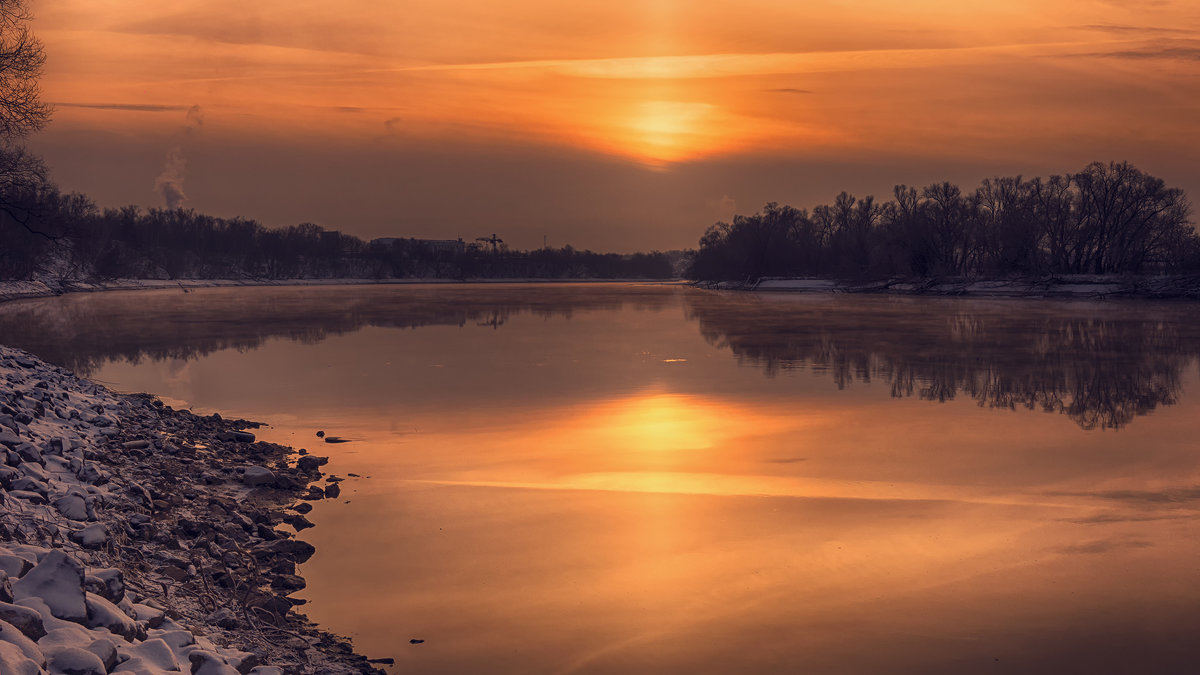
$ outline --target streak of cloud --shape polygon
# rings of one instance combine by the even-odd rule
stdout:
[[[1083,497],[1141,505],[1193,505],[1200,500],[1200,487],[1183,487],[1156,491],[1142,490],[1114,490],[1091,492],[1047,492],[1047,496],[1060,496]]]
[[[1113,24],[1089,24],[1071,27],[1075,29],[1091,31],[1104,32],[1121,35],[1140,34],[1190,34],[1193,32],[1187,30],[1175,28],[1169,28],[1154,26],[1148,26]]]
[[[1146,548],[1154,546],[1152,542],[1141,540],[1131,540],[1110,539],[1093,541],[1059,548],[1055,552],[1068,555],[1089,555],[1102,554],[1125,548]]]
[[[809,72],[836,72],[872,69],[897,69],[944,65],[948,63],[964,64],[981,62],[999,56],[1026,55],[1035,50],[1048,51],[1076,49],[1087,42],[1044,42],[972,47],[943,47],[919,49],[902,49],[832,50],[804,52],[755,53],[725,53],[639,57],[622,57],[591,59],[558,59],[417,65],[380,69],[373,72],[422,72],[512,70],[547,70],[573,76],[602,79],[702,79]]]
[[[172,112],[189,110],[189,106],[183,105],[130,104],[120,103],[88,103],[66,102],[54,102],[53,106],[60,107],[104,110],[142,112]]]
[[[1200,61],[1200,47],[1176,47],[1152,48],[1092,53],[1085,56],[1131,60],[1169,60]]]

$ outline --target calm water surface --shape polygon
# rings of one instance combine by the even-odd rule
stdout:
[[[1194,672],[1200,657],[1200,463],[1196,357],[1200,350],[1200,314],[1192,304],[989,301],[865,297],[729,295],[668,286],[596,285],[486,285],[198,290],[80,295],[0,305],[0,339],[126,391],[150,391],[177,405],[267,421],[260,436],[332,456],[329,471],[348,478],[339,501],[318,503],[304,537],[319,549],[304,569],[308,615],[407,673],[863,673]],[[354,442],[328,446],[314,436],[319,429]]]

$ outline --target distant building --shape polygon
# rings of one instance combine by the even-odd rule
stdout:
[[[467,245],[461,238],[449,240],[387,237],[373,239],[370,243],[391,247],[401,242],[407,242],[412,245],[423,247],[436,254],[460,254],[466,251]]]

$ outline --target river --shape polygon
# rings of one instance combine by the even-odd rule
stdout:
[[[326,469],[344,479],[340,498],[317,502],[302,536],[319,550],[300,572],[308,581],[303,612],[371,656],[393,656],[401,673],[937,673],[1186,672],[1200,658],[1200,478],[1198,374],[1200,315],[1190,303],[1003,300],[712,292],[667,284],[481,284],[207,289],[83,294],[0,304],[0,339],[122,391],[150,391],[173,405],[268,422],[258,436],[332,457]],[[350,441],[326,444],[316,432]]]

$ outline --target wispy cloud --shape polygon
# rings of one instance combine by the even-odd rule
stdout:
[[[1067,519],[1066,522],[1082,525],[1105,525],[1122,523],[1141,522],[1148,522],[1164,520],[1172,520],[1184,518],[1186,516],[1178,515],[1133,515],[1122,513],[1105,513],[1091,516],[1073,519]]]
[[[1051,492],[1045,493],[1050,496],[1085,497],[1133,504],[1154,505],[1179,505],[1188,504],[1200,501],[1200,487],[1186,487],[1155,491],[1129,490],[1117,490],[1090,492]]]
[[[1107,52],[1100,52],[1088,54],[1086,56],[1132,60],[1169,60],[1200,61],[1200,47],[1170,47],[1160,48],[1151,47],[1143,49],[1119,50]]]
[[[1168,28],[1156,26],[1149,26],[1114,24],[1089,24],[1085,25],[1072,26],[1073,29],[1110,33],[1120,35],[1155,34],[1189,35],[1194,33],[1194,31],[1176,28]]]
[[[812,90],[796,88],[773,88],[765,91],[772,93],[795,94],[800,95],[814,94]]]
[[[830,50],[805,52],[754,53],[722,53],[643,57],[623,57],[588,59],[560,59],[412,65],[383,69],[377,72],[409,72],[531,70],[549,70],[572,76],[605,79],[692,79],[799,73],[856,71],[871,69],[897,69],[984,62],[999,56],[1021,55],[1047,51],[1077,49],[1087,43],[1073,42],[1027,43],[973,47],[946,47],[915,49]],[[804,90],[790,90],[798,94]]]
[[[134,104],[130,103],[90,103],[68,102],[54,102],[53,105],[57,107],[92,109],[103,110],[144,112],[165,112],[186,111],[193,106],[183,105]]]
[[[1059,553],[1072,555],[1085,554],[1100,554],[1124,548],[1147,548],[1153,546],[1152,542],[1140,540],[1108,539],[1106,540],[1098,540],[1062,547],[1055,550]]]

